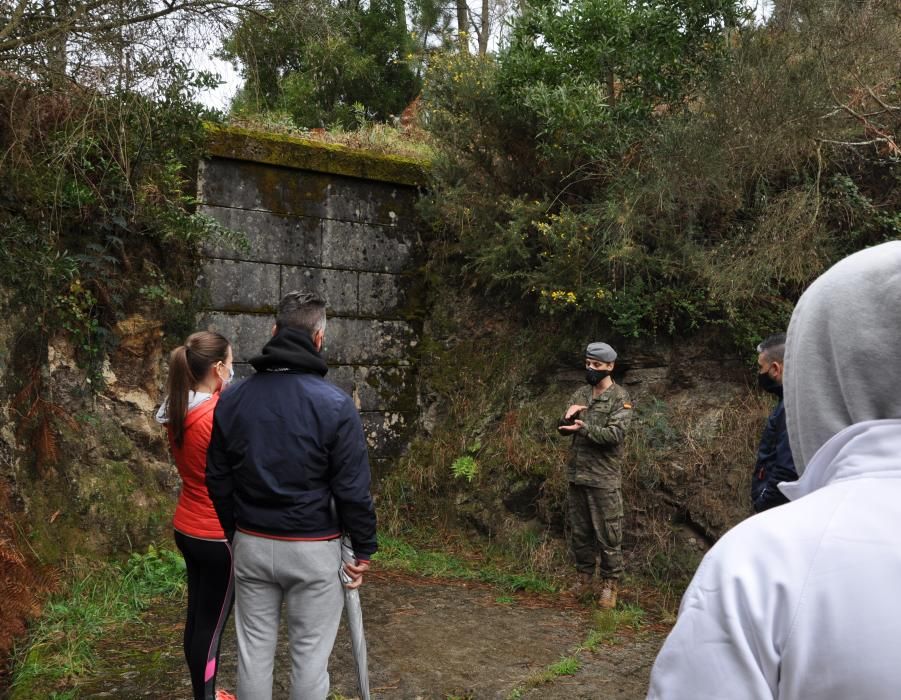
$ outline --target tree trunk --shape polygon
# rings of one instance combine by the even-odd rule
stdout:
[[[61,86],[65,80],[68,61],[67,51],[68,37],[68,32],[62,31],[52,35],[47,41],[47,55],[46,62],[49,74],[54,85]],[[68,0],[59,0],[55,3],[51,0],[45,0],[44,5],[49,14],[62,24],[69,11],[69,5]]]
[[[478,51],[480,56],[486,56],[491,27],[490,8],[490,0],[482,0],[480,22],[480,26],[478,34]]]
[[[458,39],[460,46],[460,51],[469,51],[469,30],[468,7],[466,0],[456,0],[458,33]]]

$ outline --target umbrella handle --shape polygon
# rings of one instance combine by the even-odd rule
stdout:
[[[343,584],[347,584],[352,582],[352,577],[348,574],[344,568],[344,563],[348,563],[357,564],[358,560],[355,556],[350,540],[346,537],[342,537],[341,544],[342,563],[339,569],[339,577]]]

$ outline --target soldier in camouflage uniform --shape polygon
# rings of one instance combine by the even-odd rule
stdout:
[[[599,606],[612,609],[616,604],[617,582],[623,570],[621,550],[623,511],[621,491],[621,469],[624,439],[632,416],[632,406],[628,392],[613,381],[610,375],[618,354],[607,343],[591,343],[586,350],[586,385],[572,395],[558,429],[561,435],[572,435],[573,440],[567,468],[568,492],[568,510],[571,528],[571,545],[580,579],[577,589],[582,593],[599,588]],[[600,586],[594,586],[594,575],[598,551],[600,555]]]

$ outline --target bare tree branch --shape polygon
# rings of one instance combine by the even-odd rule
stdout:
[[[887,112],[901,111],[901,106],[891,106],[884,102],[875,92],[870,85],[864,83],[860,80],[859,76],[855,76],[855,78],[860,85],[864,88],[875,102]]]
[[[23,47],[52,40],[57,37],[76,33],[93,34],[105,32],[133,25],[147,23],[180,12],[206,13],[216,11],[234,10],[255,11],[259,0],[166,0],[159,9],[128,15],[123,15],[110,19],[92,21],[87,18],[109,4],[108,0],[93,0],[76,4],[66,15],[55,17],[49,13],[37,11],[28,14],[29,23],[40,27],[15,35],[15,30],[23,23],[28,0],[20,0],[16,13],[0,31],[0,58]]]

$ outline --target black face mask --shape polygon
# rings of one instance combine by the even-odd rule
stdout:
[[[611,374],[610,370],[606,370],[586,369],[586,381],[590,386],[595,386]]]
[[[758,373],[758,387],[764,391],[774,394],[781,394],[782,386],[766,372]]]

